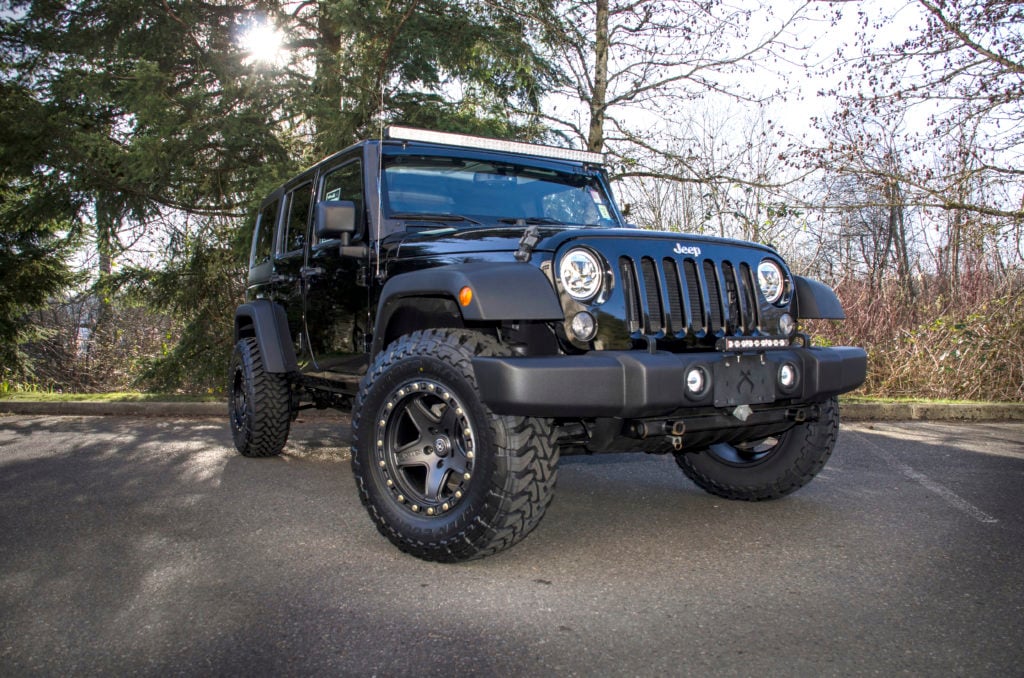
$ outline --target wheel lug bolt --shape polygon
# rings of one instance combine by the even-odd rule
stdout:
[[[441,508],[442,511],[446,511],[448,510],[450,506],[448,503],[444,503]]]
[[[469,480],[471,478],[471,474],[467,472],[468,473],[464,473],[463,477],[465,480]]]
[[[414,512],[418,512],[420,509],[420,507],[418,505],[414,504],[411,507],[412,511]]]
[[[388,487],[393,487],[394,483],[392,479],[387,479],[386,483]]]
[[[475,455],[474,454],[472,451],[467,451],[466,456],[467,459],[473,459]]]
[[[386,467],[386,463],[384,460],[380,460],[378,463],[379,467],[383,468]]]
[[[405,502],[405,498],[404,495],[400,494],[399,494],[397,498],[397,499],[399,502],[403,503]]]
[[[432,508],[428,508],[426,512],[428,516],[429,515],[434,515],[434,509]]]
[[[455,494],[456,499],[458,499],[462,497],[463,495],[461,491],[456,491]]]

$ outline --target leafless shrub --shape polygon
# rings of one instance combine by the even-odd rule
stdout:
[[[882,397],[918,397],[1007,401],[1024,401],[1024,276],[1000,278],[978,274],[964,278],[955,294],[944,293],[936,278],[920,278],[920,293],[913,299],[894,281],[872,289],[866,280],[844,280],[837,288],[848,318],[841,322],[815,321],[810,329],[825,343],[861,345],[869,351],[868,380],[860,392]]]

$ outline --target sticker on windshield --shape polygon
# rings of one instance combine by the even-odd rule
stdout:
[[[603,198],[600,192],[592,188],[590,192],[592,198],[596,204],[603,207]]]
[[[599,204],[598,209],[600,214],[603,219],[611,219],[610,213],[607,207],[603,204]]]

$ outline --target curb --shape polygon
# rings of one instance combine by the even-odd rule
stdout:
[[[207,418],[227,420],[228,411],[226,402],[88,402],[71,401],[59,402],[29,401],[0,401],[0,415],[5,414],[50,416],[123,416],[157,418]],[[298,418],[304,420],[339,419],[347,417],[347,414],[332,410],[309,409],[300,411]]]
[[[129,416],[179,418],[207,418],[227,416],[227,404],[220,402],[92,402],[66,401],[60,402],[11,400],[13,401],[0,401],[0,413],[53,416]]]
[[[956,421],[969,422],[1024,421],[1024,403],[950,403],[946,404],[905,402],[895,403],[869,403],[859,402],[845,403],[840,400],[841,421]]]
[[[183,418],[227,418],[227,402],[85,402],[71,401],[57,402],[0,400],[0,414],[59,416],[121,416]],[[1024,403],[984,403],[978,404],[956,403],[946,404],[924,403],[871,403],[857,402],[845,403],[840,401],[842,421],[956,421],[969,422],[1024,421]],[[310,410],[301,411],[299,417],[304,420],[340,418],[348,415],[332,410]]]

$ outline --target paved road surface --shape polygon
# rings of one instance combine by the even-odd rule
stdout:
[[[563,460],[555,502],[538,531],[511,551],[483,561],[453,566],[426,564],[399,553],[377,534],[358,502],[347,464],[324,439],[344,429],[344,423],[320,420],[297,424],[288,455],[253,461],[234,455],[223,421],[9,416],[0,418],[0,675],[469,675],[1022,675],[1024,655],[1024,425],[862,424],[844,427],[836,453],[818,480],[790,498],[767,504],[731,503],[706,495],[685,480],[670,458],[624,454]]]

